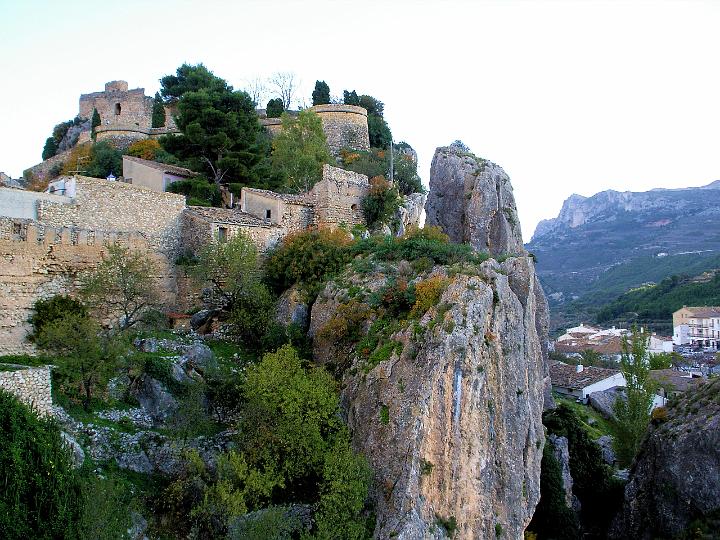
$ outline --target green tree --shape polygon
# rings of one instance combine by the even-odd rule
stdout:
[[[227,242],[216,241],[209,245],[199,254],[198,261],[189,271],[197,282],[211,285],[217,306],[230,313],[230,318],[236,332],[248,346],[255,347],[259,346],[261,339],[268,327],[274,312],[273,298],[261,280],[262,275],[257,250],[253,241],[242,233],[238,233]]]
[[[157,274],[157,269],[152,261],[143,253],[118,244],[113,244],[108,247],[107,255],[95,270],[83,276],[80,294],[86,305],[101,318],[110,318],[116,320],[118,329],[124,331],[137,324],[146,310],[160,307],[160,294],[153,277]]]
[[[293,118],[286,113],[282,117],[282,131],[273,139],[271,162],[274,173],[285,179],[285,186],[287,190],[294,192],[304,192],[310,190],[314,184],[322,178],[322,166],[333,161],[322,126],[322,122],[318,115],[309,109],[300,112],[297,118]]]
[[[166,124],[166,115],[163,101],[161,97],[159,92],[156,92],[153,102],[151,122],[151,126],[154,128],[164,127]]]
[[[68,385],[77,386],[86,410],[90,409],[95,389],[104,386],[114,374],[119,364],[120,355],[124,350],[122,341],[115,336],[102,332],[101,326],[88,317],[74,314],[45,325],[37,339],[38,347],[58,357],[55,361],[57,371]]]
[[[177,71],[177,75],[161,78],[161,95],[177,100],[177,111],[176,124],[181,133],[161,138],[162,147],[185,163],[190,169],[205,173],[215,184],[237,182],[253,185],[268,173],[265,163],[268,148],[266,139],[260,126],[253,101],[247,93],[233,90],[224,80],[214,75],[201,65],[195,66],[182,65]]]
[[[647,352],[648,334],[633,326],[631,338],[623,337],[623,350],[620,363],[622,373],[626,381],[626,390],[627,400],[617,399],[614,405],[615,420],[612,424],[615,450],[619,461],[623,466],[629,466],[636,454],[643,439],[649,423],[654,394],[655,386],[649,375],[650,365]]]
[[[383,177],[376,177],[370,180],[370,190],[363,200],[362,205],[363,212],[368,228],[374,228],[383,224],[388,224],[400,205],[398,190]]]
[[[586,366],[599,366],[601,359],[601,355],[596,351],[592,349],[585,349],[580,353],[581,357],[581,363]]]
[[[33,332],[28,337],[29,341],[33,341],[41,332],[45,325],[52,322],[63,318],[69,315],[74,314],[82,316],[87,316],[87,310],[85,306],[77,300],[65,295],[56,295],[50,298],[38,300],[33,306],[34,313],[28,320],[33,327]]]
[[[384,103],[371,96],[367,95],[361,95],[359,98],[359,105],[367,110],[369,116],[370,115],[378,116],[382,117],[384,113]]]
[[[273,98],[268,101],[266,107],[266,114],[267,118],[277,118],[281,117],[282,113],[284,112],[284,108],[283,104],[282,99],[278,98]]]
[[[344,104],[351,105],[360,106],[360,99],[357,94],[355,90],[350,91],[344,90],[343,93],[343,98]]]
[[[655,370],[668,369],[672,367],[672,365],[682,359],[681,355],[677,353],[673,352],[671,353],[663,353],[653,354],[649,355],[649,364],[650,370]]]
[[[58,426],[53,420],[40,418],[26,406],[4,390],[0,390],[0,488],[0,528],[3,538],[10,540],[32,538],[45,540],[58,539],[73,539],[78,537],[77,526],[82,506],[81,486],[77,473],[73,470],[69,454]]]
[[[92,145],[90,152],[90,162],[87,168],[87,175],[92,177],[101,178],[105,178],[112,173],[116,176],[120,175],[122,171],[122,153],[105,140]]]
[[[42,153],[42,161],[46,160],[56,155],[57,151],[57,145],[53,137],[47,137]]]
[[[282,478],[287,489],[291,492],[301,493],[322,476],[326,454],[331,448],[335,438],[343,429],[339,413],[339,402],[335,390],[335,383],[330,374],[321,368],[304,369],[296,351],[291,346],[284,346],[276,352],[265,354],[261,362],[248,368],[243,390],[246,402],[240,429],[242,447],[249,462],[266,467],[270,465]]]
[[[316,81],[314,89],[312,93],[312,102],[313,106],[317,105],[328,104],[330,103],[330,91],[329,87],[325,81],[320,81]]]
[[[101,118],[96,108],[93,108],[93,111],[91,119],[91,129],[94,133],[95,128],[99,127],[101,124]]]
[[[370,146],[375,148],[388,149],[392,140],[392,135],[389,127],[383,117],[375,115],[368,115],[368,127]]]

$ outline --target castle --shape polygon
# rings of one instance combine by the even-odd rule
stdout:
[[[30,329],[28,318],[36,301],[58,294],[72,293],[77,286],[79,273],[93,268],[106,254],[108,244],[120,243],[145,252],[155,264],[158,273],[153,278],[165,295],[163,304],[168,311],[185,311],[198,303],[197,292],[175,261],[183,254],[196,253],[211,242],[224,242],[241,233],[250,238],[262,253],[272,248],[288,234],[310,228],[333,228],[363,224],[362,201],[370,189],[367,176],[328,165],[323,166],[322,179],[307,193],[292,195],[245,187],[233,208],[187,206],[184,196],[166,192],[167,183],[192,175],[192,171],[131,157],[125,163],[128,173],[122,182],[80,176],[64,177],[52,184],[53,192],[43,193],[0,187],[0,355],[30,352],[32,348],[25,339]],[[166,128],[151,128],[152,100],[142,89],[129,90],[124,80],[106,83],[105,91],[82,95],[80,99],[80,115],[91,115],[94,108],[100,113],[101,125],[96,131],[97,137],[122,146],[131,141],[177,131],[170,112],[166,109]],[[336,153],[342,148],[369,149],[367,113],[362,107],[342,105],[323,105],[312,108],[319,114],[331,149]],[[425,195],[416,194],[407,198],[399,216],[402,229],[419,222]],[[61,153],[32,169],[46,174],[53,162],[64,159]],[[273,133],[280,129],[279,119],[268,119],[261,116],[261,123]],[[141,179],[143,168],[155,173]]]

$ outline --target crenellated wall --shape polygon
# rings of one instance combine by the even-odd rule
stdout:
[[[79,284],[79,277],[84,272],[93,269],[104,258],[109,244],[118,243],[146,253],[158,272],[152,277],[164,295],[163,304],[169,307],[176,305],[176,289],[175,270],[171,259],[155,250],[143,234],[46,226],[34,221],[0,217],[0,355],[30,353],[34,352],[31,344],[25,340],[31,328],[27,321],[32,312],[32,307],[37,300],[46,299],[58,294],[74,294]]]

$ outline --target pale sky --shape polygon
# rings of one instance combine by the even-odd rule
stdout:
[[[427,187],[433,150],[460,138],[478,155],[502,165],[512,179],[525,240],[529,240],[538,220],[556,215],[564,199],[573,193],[588,195],[607,189],[641,191],[656,187],[681,187],[705,184],[720,178],[720,1],[643,2],[575,1],[310,1],[66,1],[0,0],[0,170],[18,178],[24,169],[40,161],[41,150],[54,125],[77,115],[79,94],[102,90],[106,81],[121,79],[151,95],[159,88],[159,77],[173,72],[182,62],[202,63],[240,89],[249,80],[279,71],[293,71],[303,83],[300,97],[308,102],[316,78],[327,81],[334,96],[349,88],[375,96],[385,103],[385,115],[396,141],[406,140],[418,151],[421,177]]]

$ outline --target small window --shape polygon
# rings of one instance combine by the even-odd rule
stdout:
[[[116,103],[115,108],[115,115],[120,115],[121,113],[121,105],[120,103]]]
[[[270,209],[266,209],[265,215],[265,219],[270,220],[272,215],[271,211]]]
[[[351,205],[351,210],[354,212],[356,212],[358,208],[356,203]]]
[[[218,242],[223,243],[227,242],[227,237],[228,229],[225,227],[219,227],[218,230]]]

